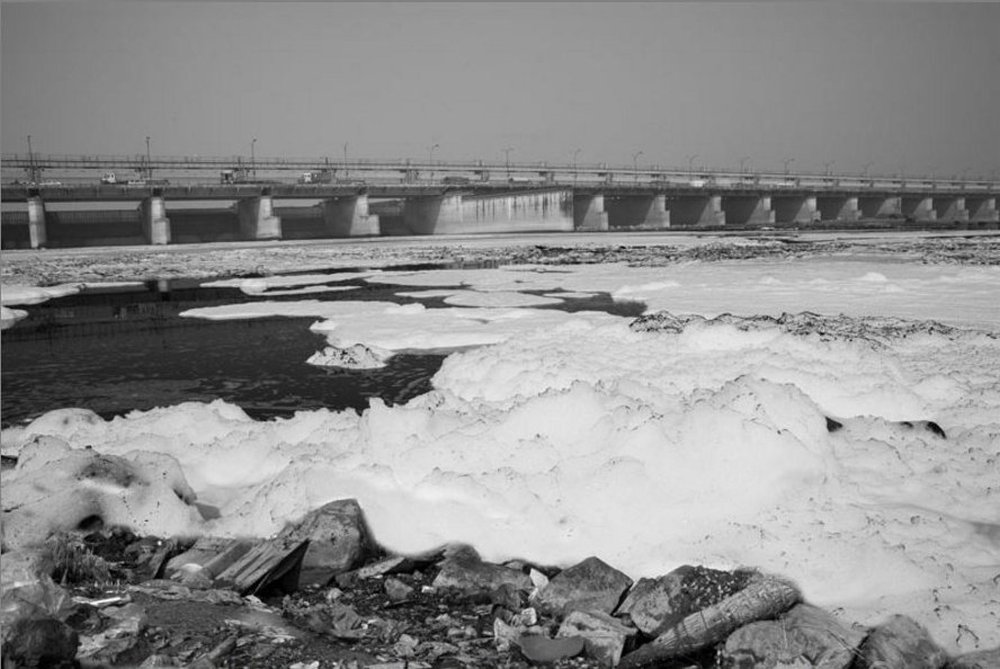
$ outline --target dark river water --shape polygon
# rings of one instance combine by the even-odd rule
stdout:
[[[373,371],[311,366],[305,360],[327,345],[326,338],[308,329],[317,318],[266,318],[220,321],[178,317],[185,309],[258,300],[299,299],[303,297],[249,296],[234,288],[203,288],[197,280],[180,280],[125,287],[88,288],[84,292],[36,305],[18,306],[30,315],[2,333],[2,425],[19,424],[56,408],[77,407],[93,410],[105,418],[187,401],[209,401],[219,398],[238,405],[254,418],[266,419],[308,409],[365,409],[370,397],[378,397],[390,404],[402,403],[431,389],[431,379],[445,358],[443,353],[400,354],[391,358],[387,367]],[[359,286],[356,290],[305,295],[305,299],[392,301],[398,303],[422,302],[429,308],[446,306],[441,299],[400,298],[394,292],[412,287],[372,285],[356,280],[335,284]],[[587,300],[572,300],[552,308],[601,310],[625,316],[639,315],[644,305],[615,303],[607,294]]]

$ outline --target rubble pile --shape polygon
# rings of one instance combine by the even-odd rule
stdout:
[[[726,571],[691,565],[639,582],[594,556],[565,569],[519,561],[496,564],[484,561],[471,546],[449,545],[422,555],[389,555],[378,546],[355,499],[330,502],[268,539],[201,537],[196,539],[141,537],[122,527],[52,535],[46,541],[6,551],[2,560],[2,614],[4,667],[286,667],[298,669],[445,669],[543,666],[588,668],[761,669],[821,667],[825,669],[968,669],[1000,666],[1000,649],[984,650],[950,659],[912,619],[898,615],[870,630],[848,623],[804,601],[793,582],[748,568]]]

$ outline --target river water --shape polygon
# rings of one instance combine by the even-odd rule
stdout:
[[[90,285],[78,294],[27,307],[28,317],[2,333],[2,425],[22,423],[52,409],[75,407],[90,409],[105,418],[182,402],[221,399],[240,405],[250,416],[259,419],[293,415],[295,411],[321,408],[364,410],[373,396],[393,405],[426,392],[447,351],[401,353],[392,357],[386,367],[369,371],[309,365],[304,361],[327,345],[324,337],[308,329],[314,318],[275,317],[220,321],[182,318],[178,314],[191,308],[263,300],[234,288],[203,287],[201,280],[177,280],[121,285]],[[402,303],[421,302],[430,308],[445,306],[441,299],[410,299],[394,294],[409,287],[367,284],[356,279],[336,282],[336,286],[353,286],[351,291],[310,294],[309,299],[340,300],[373,300]],[[607,294],[556,308],[605,310],[627,316],[640,314],[642,304],[617,304]]]

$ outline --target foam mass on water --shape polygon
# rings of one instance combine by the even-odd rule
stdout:
[[[794,578],[811,602],[840,610],[846,619],[872,625],[892,613],[910,614],[950,651],[1000,645],[997,575],[1000,571],[1000,341],[987,329],[953,329],[911,320],[917,311],[958,324],[997,322],[987,287],[999,285],[993,269],[901,267],[899,272],[841,263],[838,269],[693,266],[685,272],[582,268],[566,273],[508,272],[521,287],[651,295],[660,306],[679,291],[681,305],[703,298],[703,315],[720,313],[726,284],[755,297],[735,312],[777,315],[787,304],[809,299],[811,310],[828,314],[815,325],[742,318],[681,318],[646,329],[607,314],[514,308],[427,308],[376,303],[258,303],[258,309],[316,315],[315,330],[330,332],[331,341],[396,350],[459,342],[480,347],[451,354],[433,379],[434,391],[392,408],[375,399],[364,413],[318,410],[260,423],[226,402],[180,404],[105,421],[80,412],[54,412],[2,434],[6,452],[43,433],[118,456],[137,449],[174,456],[199,501],[219,508],[219,519],[192,522],[192,532],[266,536],[328,500],[357,497],[378,540],[391,550],[417,552],[451,541],[469,542],[492,561],[515,557],[567,566],[593,554],[635,577],[660,575],[682,564],[756,567]],[[829,317],[848,295],[866,311],[893,294],[896,313],[912,318],[879,329],[860,316]],[[512,290],[496,270],[486,270],[479,289]],[[188,314],[218,317],[246,315],[247,304]],[[447,285],[425,275],[410,286]],[[803,299],[788,284],[814,285]],[[477,290],[476,276],[461,283]]]

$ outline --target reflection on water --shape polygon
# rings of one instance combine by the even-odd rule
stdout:
[[[375,370],[350,370],[310,366],[304,361],[327,344],[325,338],[308,330],[316,318],[266,318],[231,321],[211,321],[178,317],[180,313],[190,308],[259,300],[300,299],[294,296],[246,295],[234,288],[201,288],[198,280],[178,280],[92,288],[71,296],[27,307],[30,316],[2,333],[2,421],[5,426],[27,420],[56,408],[83,407],[107,417],[190,401],[209,401],[218,398],[237,404],[257,419],[291,415],[294,411],[326,407],[333,410],[366,408],[370,397],[378,397],[390,404],[402,403],[431,389],[430,380],[442,364],[442,353],[395,355],[386,368]],[[356,287],[349,291],[308,295],[309,299],[389,301],[399,303],[422,302],[429,308],[446,306],[441,299],[414,300],[394,294],[413,288],[352,281],[331,283]],[[625,316],[639,315],[642,303],[617,303],[605,294],[586,299],[573,299],[549,308],[602,310]]]

